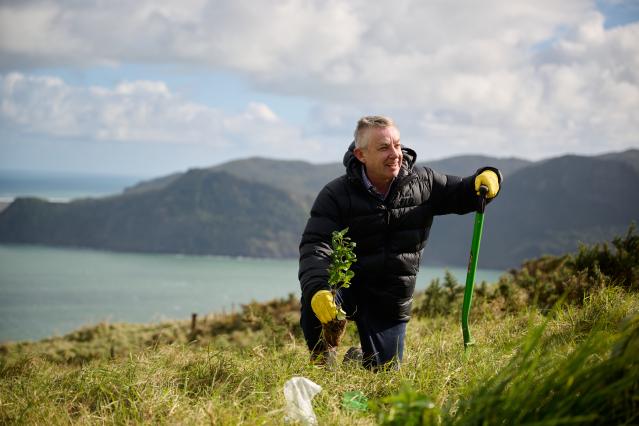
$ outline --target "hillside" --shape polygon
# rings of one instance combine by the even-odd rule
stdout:
[[[314,198],[318,191],[328,182],[334,178],[344,174],[344,166],[339,162],[324,164],[313,164],[305,161],[277,160],[258,157],[232,161],[206,169],[212,171],[224,171],[244,180],[266,184],[301,196]],[[513,158],[504,159],[484,156],[472,156],[468,155],[417,163],[449,174],[466,175],[487,164],[500,168],[505,176],[532,163],[530,161]],[[124,193],[137,193],[164,187],[180,177],[182,172],[169,175],[141,182],[126,189]]]
[[[501,254],[503,261],[500,265],[505,266],[522,259],[532,258],[542,254],[558,254],[577,249],[577,242],[588,243],[608,240],[614,235],[621,234],[628,224],[639,219],[639,173],[625,163],[615,160],[570,156],[545,161],[534,168],[525,169],[511,177],[511,187],[517,191],[505,191],[499,208],[492,211],[490,231],[500,236],[499,241],[491,239],[482,247],[484,256],[495,258]],[[505,246],[509,249],[505,252],[501,249]]]
[[[296,297],[259,304],[244,305],[240,312],[202,317],[193,328],[188,320],[142,325],[105,323],[86,327],[62,337],[0,345],[0,424],[116,423],[183,424],[282,424],[285,415],[284,382],[295,376],[304,376],[323,387],[312,403],[320,425],[595,424],[635,424],[639,419],[639,356],[639,237],[631,231],[608,246],[591,246],[573,254],[536,259],[502,277],[498,284],[476,286],[470,327],[476,344],[464,352],[459,322],[461,286],[448,276],[442,284],[435,280],[425,293],[418,295],[413,318],[408,325],[405,355],[402,369],[373,373],[354,363],[340,363],[330,370],[310,365],[299,325],[299,306]],[[340,357],[350,345],[358,344],[356,331],[350,323]],[[354,408],[348,402],[355,391],[365,403]]]
[[[78,200],[67,204],[51,203],[34,199],[19,199],[0,213],[0,243],[30,243],[101,248],[113,250],[272,257],[296,257],[299,239],[313,199],[323,185],[344,171],[338,163],[316,165],[299,161],[287,161],[252,158],[232,162],[206,169],[196,169],[143,182],[127,189],[123,194],[106,198]],[[594,157],[568,156],[536,162],[475,156],[464,156],[429,162],[430,167],[449,174],[470,174],[483,165],[494,165],[504,170],[505,180],[501,195],[488,209],[480,259],[480,268],[512,268],[528,258],[575,249],[580,242],[603,241],[624,230],[630,222],[639,220],[639,150]],[[423,258],[426,264],[460,266],[466,265],[472,230],[473,215],[459,216],[436,217]]]
[[[533,164],[533,162],[517,158],[499,158],[475,155],[467,155],[465,156],[457,156],[444,159],[418,162],[419,165],[426,166],[438,171],[448,174],[460,176],[466,176],[474,172],[480,168],[489,165],[497,168],[501,171],[503,176],[507,177],[519,170]]]
[[[89,247],[126,251],[158,252],[268,257],[295,257],[297,241],[304,223],[305,209],[289,194],[269,186],[243,181],[223,172],[212,172],[192,169],[162,188],[105,198],[79,200],[69,203],[52,203],[36,199],[18,199],[0,214],[0,241],[7,243],[35,243],[66,246]]]
[[[620,161],[629,165],[636,171],[639,172],[639,149],[631,149],[623,152],[618,152],[600,155],[597,158],[608,160],[613,160]]]
[[[575,250],[580,243],[590,243],[609,240],[612,236],[622,233],[632,221],[639,221],[639,173],[628,162],[600,157],[564,156],[533,164],[514,173],[506,179],[502,192],[497,200],[489,206],[486,213],[480,255],[480,264],[500,269],[514,267],[524,260],[544,254],[557,254]],[[451,259],[466,259],[472,235],[473,217],[469,215],[464,217],[454,216],[438,217],[435,222],[425,256],[435,263],[448,264]]]

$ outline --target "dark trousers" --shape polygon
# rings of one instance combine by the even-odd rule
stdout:
[[[359,302],[356,295],[349,289],[341,289],[336,296],[336,302],[341,304],[347,314],[347,318],[356,322],[363,355],[363,363],[365,367],[373,369],[391,362],[398,366],[403,357],[403,352],[406,328],[406,322],[381,318],[364,303]],[[300,322],[309,350],[312,352],[324,349],[320,338],[322,329],[322,325],[312,310],[310,301],[306,301],[302,297]]]

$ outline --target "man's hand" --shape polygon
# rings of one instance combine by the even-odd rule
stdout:
[[[480,186],[483,185],[488,188],[487,198],[492,198],[496,196],[499,190],[499,179],[496,173],[490,170],[486,170],[475,177],[475,189],[478,195]]]
[[[336,318],[337,314],[337,308],[334,301],[333,296],[331,292],[327,290],[320,290],[312,297],[311,302],[311,306],[313,311],[321,323],[327,323]]]

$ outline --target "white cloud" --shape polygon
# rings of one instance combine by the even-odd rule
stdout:
[[[320,148],[312,140],[304,139],[299,130],[283,122],[267,105],[255,102],[249,103],[244,111],[232,114],[187,100],[170,90],[165,83],[157,81],[135,81],[123,82],[112,88],[104,87],[74,87],[55,77],[30,76],[19,73],[12,73],[0,77],[0,124],[7,127],[12,126],[21,132],[51,136],[57,138],[86,139],[86,143],[96,140],[138,143],[142,142],[207,145],[214,148],[227,149],[231,147],[258,155],[285,157],[300,156],[305,149]]]
[[[0,51],[29,58],[46,66],[64,60],[79,65],[92,65],[96,63],[139,62],[149,61],[159,63],[191,62],[224,67],[255,74],[255,78],[287,79],[289,75],[311,74],[314,80],[325,75],[329,81],[334,78],[327,70],[341,70],[343,81],[350,68],[353,79],[368,71],[368,61],[393,60],[410,61],[428,59],[424,65],[450,53],[473,69],[484,62],[503,63],[506,58],[494,48],[526,46],[547,39],[559,25],[573,25],[589,10],[590,2],[582,0],[548,1],[532,5],[527,1],[446,2],[442,0],[428,3],[415,0],[398,1],[392,6],[374,6],[363,0],[344,2],[335,0],[255,2],[244,0],[229,2],[220,0],[162,1],[136,1],[85,2],[40,0],[21,2],[6,2],[0,5]],[[384,68],[370,69],[370,74],[387,80],[393,73],[387,73],[397,65],[388,61]]]
[[[83,89],[52,80],[28,80],[52,97],[41,106],[26,94],[2,112],[15,123],[29,123],[29,117],[39,117],[33,129],[63,135],[71,129],[78,134],[121,140],[203,141],[222,144],[256,137],[255,147],[280,146],[284,138],[302,139],[304,134],[314,135],[311,147],[316,147],[320,140],[333,141],[337,131],[349,131],[342,137],[347,142],[356,116],[369,112],[393,114],[410,131],[401,132],[404,139],[435,156],[466,152],[543,157],[567,151],[591,153],[639,145],[639,23],[605,29],[604,19],[591,0],[496,1],[464,2],[401,0],[381,6],[362,0],[345,1],[295,0],[270,2],[191,0],[86,2],[35,0],[0,4],[0,69],[133,63],[176,64],[237,72],[253,86],[274,94],[303,96],[315,100],[314,120],[297,129],[263,105],[249,105],[243,113],[231,114],[181,98],[158,82],[134,82],[114,88]],[[29,113],[18,105],[29,100]],[[328,120],[324,127],[316,120],[324,117]],[[88,95],[96,105],[82,102]]]

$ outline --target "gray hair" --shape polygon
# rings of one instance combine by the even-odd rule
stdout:
[[[354,133],[355,145],[356,148],[365,148],[368,144],[368,138],[364,137],[367,129],[372,128],[377,128],[396,127],[394,122],[391,118],[383,116],[366,116],[359,119]]]

